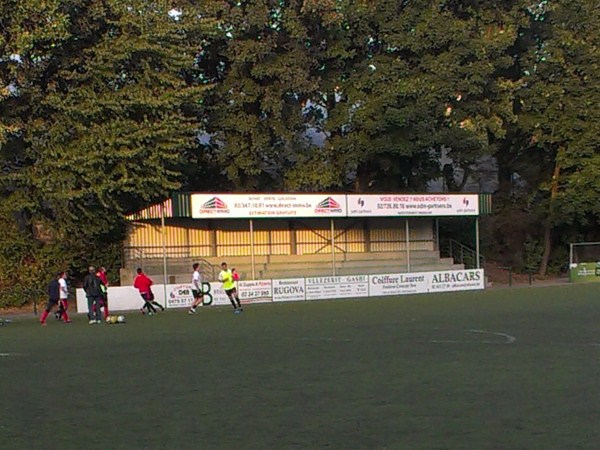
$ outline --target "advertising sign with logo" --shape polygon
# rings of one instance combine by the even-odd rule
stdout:
[[[369,277],[366,275],[356,275],[352,276],[339,276],[306,278],[306,300],[332,299],[343,298],[365,297],[369,297]]]
[[[477,290],[485,288],[484,273],[483,269],[453,271],[368,275],[318,277],[274,280],[258,280],[239,282],[241,303],[251,303],[351,298],[456,291]],[[193,303],[190,285],[166,285],[167,299],[164,298],[165,285],[155,285],[153,291],[158,302],[169,308],[187,308]],[[108,293],[113,311],[139,310],[143,303],[137,289],[127,287],[108,287]],[[204,306],[232,306],[219,282],[203,282]],[[77,311],[81,313],[87,312],[87,302],[84,289],[77,289]],[[586,273],[594,274],[595,270],[590,269]]]
[[[429,272],[428,277],[430,281],[429,288],[429,292],[442,292],[484,289],[484,269],[474,269],[472,270],[446,271],[444,272]]]
[[[171,286],[172,285],[167,286],[167,295],[166,308],[178,308],[189,307],[193,302],[193,296],[190,284],[181,284],[183,285]]]
[[[600,281],[600,262],[586,262],[582,263],[575,263],[570,266],[569,277],[571,282],[579,282]]]
[[[345,217],[347,212],[346,207],[346,195],[331,194],[210,194],[193,194],[191,198],[192,218],[248,218],[301,217]]]
[[[269,302],[273,301],[272,280],[267,280],[242,281],[238,282],[238,289],[241,303],[243,304],[263,302]]]
[[[296,279],[287,279],[273,280],[273,301],[302,301],[306,299],[305,290],[305,278],[298,278]]]
[[[473,216],[479,215],[479,195],[445,194],[424,194],[420,195],[406,194],[383,194],[381,195],[347,195],[348,217],[381,216]]]
[[[378,296],[397,295],[423,293],[428,292],[428,273],[403,273],[401,274],[384,274],[372,275],[369,277],[370,281],[370,296]]]

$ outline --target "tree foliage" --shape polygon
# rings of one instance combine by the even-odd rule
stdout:
[[[0,238],[1,286],[24,286],[17,273],[55,270],[54,260],[77,271],[93,260],[117,261],[125,214],[160,199],[177,189],[236,191],[269,190],[354,190],[359,191],[426,190],[429,182],[444,176],[450,189],[460,189],[453,170],[468,172],[482,156],[495,156],[499,166],[498,204],[509,213],[498,215],[495,231],[500,249],[516,255],[518,248],[545,249],[540,265],[544,272],[554,247],[571,238],[594,238],[599,216],[598,82],[600,11],[592,0],[512,1],[221,0],[202,2],[190,0],[2,0],[0,6],[0,206],[5,234]],[[443,168],[439,162],[442,151],[453,160]]]
[[[2,156],[2,199],[21,219],[21,232],[26,233],[43,248],[49,245],[59,245],[70,250],[62,261],[76,270],[93,259],[95,248],[108,249],[122,237],[123,215],[180,187],[183,167],[189,163],[196,146],[202,98],[207,87],[197,80],[194,60],[208,20],[199,20],[191,4],[183,11],[172,10],[168,2],[73,0],[46,2],[40,12],[38,2],[19,2],[16,15],[4,15],[3,54],[3,80],[10,93],[2,102],[4,141]],[[104,259],[115,260],[114,256],[104,254]],[[29,24],[48,23],[38,28]]]

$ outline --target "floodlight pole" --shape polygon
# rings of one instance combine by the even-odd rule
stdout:
[[[409,218],[407,217],[405,221],[405,231],[406,237],[405,235],[406,243],[406,254],[407,272],[411,271],[410,250],[410,239],[409,232],[410,234]]]
[[[332,272],[333,276],[336,276],[336,269],[335,248],[335,235],[334,222],[333,218],[330,219],[331,233],[331,241],[332,261]]]
[[[479,218],[477,215],[475,222],[475,231],[476,237],[475,235],[476,253],[476,268],[480,270],[480,248],[479,227]]]
[[[167,264],[166,241],[166,229],[165,222],[164,203],[161,203],[160,209],[161,219],[162,248],[163,254],[163,277],[164,299],[164,304],[167,305]]]
[[[440,251],[440,247],[439,228],[439,218],[436,218],[435,221],[435,249],[438,253]]]
[[[256,280],[255,273],[255,261],[254,240],[254,233],[253,220],[249,219],[250,238],[251,254],[251,264],[252,280]]]

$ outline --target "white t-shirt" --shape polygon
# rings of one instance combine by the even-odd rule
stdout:
[[[60,278],[58,281],[59,281],[59,291],[60,299],[67,299],[68,297],[68,292],[66,280],[64,278]]]
[[[193,272],[192,281],[192,288],[195,290],[202,290],[201,280],[201,276],[200,271],[196,270]]]

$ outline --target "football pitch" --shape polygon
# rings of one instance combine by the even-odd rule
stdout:
[[[74,315],[72,324],[62,324],[49,317],[47,327],[41,327],[34,318],[20,317],[0,329],[0,449],[407,449],[411,450],[466,449],[600,449],[600,286],[592,284],[349,300],[251,305],[240,315],[234,315],[230,308],[203,308],[193,317],[184,310],[170,311],[151,317],[129,312],[126,325],[89,325],[83,316]]]

